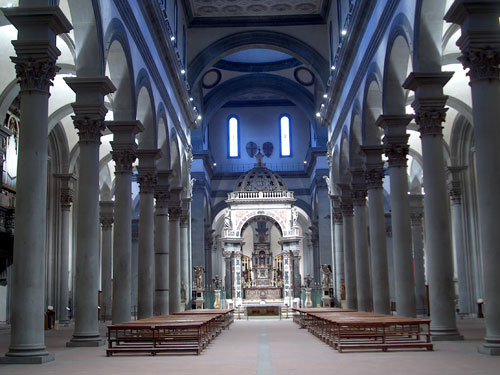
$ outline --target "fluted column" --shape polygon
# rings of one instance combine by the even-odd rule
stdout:
[[[371,271],[373,294],[373,312],[387,314],[390,312],[390,302],[387,251],[383,191],[384,165],[381,156],[383,150],[383,146],[373,145],[375,146],[360,146],[365,156],[365,172],[364,176],[367,184],[369,205],[368,210],[369,216],[370,238],[370,251]]]
[[[408,191],[407,162],[406,157],[409,149],[407,141],[409,136],[406,132],[406,127],[414,116],[408,115],[381,115],[377,120],[376,125],[384,128],[385,134],[384,140],[385,153],[388,158],[390,181],[390,193],[393,247],[394,271],[396,299],[396,311],[398,315],[412,317],[416,316],[415,287],[413,273],[413,265],[409,208]]]
[[[68,312],[69,298],[69,265],[70,243],[70,226],[71,208],[73,201],[73,185],[77,178],[72,174],[56,174],[55,177],[59,178],[61,182],[61,192],[60,196],[61,212],[60,228],[61,242],[59,265],[59,284],[58,293],[57,316],[60,323],[65,324],[69,322]]]
[[[467,168],[463,166],[457,166],[453,167],[448,167],[450,178],[448,185],[451,200],[452,220],[452,230],[454,241],[457,267],[458,291],[458,304],[460,313],[472,313],[471,292],[468,281],[468,258],[466,253],[466,249],[464,233],[463,212],[462,201],[462,172]]]
[[[11,319],[11,339],[8,353],[0,361],[4,363],[40,363],[53,360],[53,356],[46,351],[45,345],[43,316],[45,309],[44,303],[47,196],[48,105],[49,89],[58,69],[55,64],[60,52],[56,47],[56,34],[68,32],[72,27],[59,8],[55,7],[31,8],[18,8],[3,8],[2,12],[18,30],[18,40],[12,41],[17,55],[10,58],[15,65],[17,79],[21,88],[19,96],[22,108],[20,120],[20,126],[15,225],[16,231],[14,242]]]
[[[100,138],[105,127],[104,118],[107,111],[104,105],[104,96],[116,90],[108,77],[75,78],[69,77],[64,80],[76,93],[76,102],[72,104],[75,114],[73,118],[75,127],[79,130],[79,177],[78,184],[76,258],[74,297],[74,313],[75,325],[72,339],[68,342],[66,346],[94,346],[104,344],[100,337],[98,328],[99,250],[99,154]]]
[[[345,292],[344,258],[343,237],[343,218],[340,206],[340,196],[336,195],[331,195],[332,203],[332,214],[334,226],[335,266],[334,265],[335,277],[335,297],[340,305],[340,303]]]
[[[425,187],[424,205],[426,216],[424,224],[425,228],[426,258],[427,266],[426,270],[429,289],[431,320],[431,332],[434,339],[444,339],[448,340],[463,339],[458,333],[455,315],[455,295],[453,279],[453,258],[448,194],[445,174],[444,147],[442,124],[445,120],[447,108],[444,108],[448,97],[443,95],[443,87],[452,76],[452,72],[423,73],[413,72],[408,77],[402,86],[415,92],[415,99],[412,104],[415,111],[415,119],[421,135],[424,181]]]
[[[345,283],[346,297],[346,307],[350,309],[357,309],[357,297],[356,274],[355,252],[354,235],[354,229],[353,206],[351,192],[349,185],[345,184],[339,184],[339,188],[341,189],[341,199],[340,208],[342,212],[343,220],[343,232],[344,264]]]
[[[162,170],[157,172],[158,181],[155,187],[155,197],[156,201],[155,214],[155,303],[155,315],[165,315],[169,314],[169,234],[168,211],[168,202],[170,198],[169,185],[168,181],[171,172]]]
[[[413,252],[415,275],[416,308],[417,314],[426,314],[426,298],[425,278],[423,232],[423,215],[424,211],[423,206],[423,195],[417,194],[412,194],[409,196],[410,200],[410,212],[412,236]]]
[[[154,299],[154,282],[155,278],[154,273],[154,203],[154,188],[157,182],[155,162],[161,155],[161,151],[157,149],[148,150],[142,149],[136,152],[139,160],[137,181],[140,187],[139,227],[138,268],[138,319],[143,319],[153,316]]]
[[[180,218],[180,252],[181,274],[181,289],[182,293],[181,298],[182,309],[187,308],[186,304],[190,301],[190,297],[188,294],[189,286],[189,262],[188,243],[188,239],[189,231],[188,230],[190,213],[189,215],[189,207],[190,197],[182,200],[182,212]]]
[[[115,202],[114,211],[115,215],[113,237],[113,290],[112,313],[112,323],[116,324],[131,321],[131,280],[132,268],[131,264],[132,250],[132,203],[131,199],[132,165],[136,158],[137,147],[135,136],[144,129],[140,121],[133,120],[131,121],[110,121],[106,124],[113,134],[112,149],[112,156],[115,163]]]
[[[352,191],[351,191],[354,208],[354,236],[355,252],[356,274],[356,283],[358,307],[359,311],[373,311],[373,301],[369,262],[368,235],[367,230],[366,207],[366,202],[367,190],[364,175],[364,170],[361,168],[354,168],[350,170],[352,176],[351,183]]]
[[[480,233],[483,268],[485,315],[486,319],[486,334],[484,344],[478,348],[483,353],[500,356],[500,287],[500,252],[497,247],[500,242],[500,231],[497,226],[500,219],[500,195],[497,190],[500,185],[500,154],[497,149],[500,144],[500,131],[498,131],[498,120],[500,116],[500,68],[500,30],[498,26],[498,16],[500,12],[500,1],[485,1],[480,3],[467,1],[455,1],[445,16],[447,21],[461,25],[462,36],[456,41],[462,52],[460,60],[465,68],[469,68],[474,126],[478,196],[479,229]]]
[[[101,298],[101,313],[105,320],[110,320],[112,316],[112,284],[112,228],[114,220],[114,201],[100,201],[101,243],[101,289],[102,293]]]
[[[170,190],[171,196],[168,209],[169,215],[169,287],[170,291],[169,296],[169,309],[170,313],[181,311],[181,272],[180,249],[180,217],[182,212],[180,198],[181,188],[175,188]]]

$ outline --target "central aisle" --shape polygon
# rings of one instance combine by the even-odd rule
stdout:
[[[71,336],[72,327],[65,327],[58,331],[48,331],[46,337],[47,345],[50,352],[55,354],[56,360],[42,365],[0,365],[0,374],[19,375],[35,374],[42,375],[60,375],[64,374],[79,375],[98,374],[115,375],[147,375],[151,374],[166,375],[254,375],[367,374],[377,375],[398,374],[410,375],[433,374],[445,375],[478,374],[490,374],[497,373],[500,366],[500,358],[485,356],[477,353],[477,347],[484,335],[484,326],[482,322],[460,321],[460,328],[466,336],[466,341],[444,342],[435,342],[435,352],[419,351],[387,352],[358,352],[338,353],[318,339],[289,320],[265,319],[254,319],[250,320],[235,320],[229,330],[225,331],[214,340],[209,345],[199,356],[118,356],[109,358],[105,356],[105,347],[93,348],[66,348],[65,344]],[[0,334],[0,351],[5,352],[8,347],[9,338],[7,334]],[[104,336],[106,326],[102,325],[101,332]]]

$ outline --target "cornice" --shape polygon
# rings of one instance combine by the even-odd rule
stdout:
[[[177,112],[171,100],[167,89],[145,39],[128,1],[126,0],[113,0],[116,7],[121,17],[132,37],[151,76],[170,115],[173,124],[185,148],[189,143],[188,139],[177,116]],[[151,30],[155,27],[161,29],[161,25],[155,19],[155,6],[159,7],[157,1],[153,0],[145,0],[138,3],[148,24],[158,52],[163,49],[168,52],[160,56],[164,70],[167,74],[169,81],[173,83],[174,92],[177,100],[182,111],[182,116],[190,122],[194,122],[194,112],[191,113],[189,105],[189,98],[187,92],[187,87],[182,87],[184,80],[179,78],[180,72],[178,66],[178,62],[173,60],[173,47],[168,48],[159,44],[159,39],[160,35],[164,37],[166,32],[165,30]],[[192,124],[188,124],[189,129]]]
[[[355,2],[354,17],[355,21],[349,34],[357,36],[349,39],[348,44],[343,46],[339,58],[334,75],[327,92],[329,100],[324,118],[322,122],[322,126],[328,126],[333,122],[333,117],[337,110],[340,103],[340,97],[346,85],[348,76],[358,51],[364,34],[362,31],[367,30],[370,17],[376,2],[369,0],[364,0]],[[364,51],[364,55],[347,95],[346,99],[342,104],[342,108],[337,121],[338,126],[334,126],[331,139],[335,140],[340,134],[342,127],[361,84],[384,35],[398,5],[401,0],[387,0],[386,5],[381,15],[378,23],[368,45],[368,49]]]

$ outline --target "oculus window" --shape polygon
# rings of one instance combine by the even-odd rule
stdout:
[[[291,152],[290,129],[290,117],[287,115],[281,115],[280,118],[280,156],[287,157],[291,156]]]
[[[235,116],[230,116],[228,119],[228,140],[229,158],[235,158],[239,157],[239,119]]]

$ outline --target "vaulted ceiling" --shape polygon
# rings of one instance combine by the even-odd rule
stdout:
[[[185,1],[190,27],[202,26],[231,26],[256,24],[260,25],[269,24],[306,24],[325,23],[325,16],[330,5],[331,0],[183,0]]]

